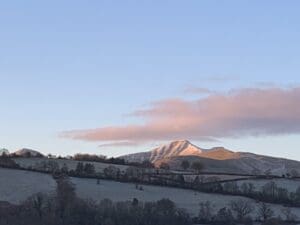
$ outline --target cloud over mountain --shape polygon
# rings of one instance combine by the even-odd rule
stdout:
[[[143,124],[131,124],[124,126],[118,126],[102,127],[93,129],[69,131],[62,133],[64,137],[89,141],[112,141],[128,143],[129,142],[144,142],[156,140],[171,140],[184,138],[194,140],[214,140],[220,138],[249,136],[276,135],[300,133],[300,87],[286,89],[282,88],[268,88],[264,89],[256,88],[242,89],[230,91],[226,94],[214,94],[194,100],[176,99],[168,99],[152,103],[149,108],[135,111],[132,115],[143,119]]]

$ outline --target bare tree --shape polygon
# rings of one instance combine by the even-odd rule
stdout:
[[[285,220],[291,222],[296,220],[297,218],[297,216],[292,212],[291,208],[287,207],[286,207],[282,209],[282,213],[284,214],[285,218]]]
[[[57,204],[59,216],[62,220],[68,207],[72,205],[72,204],[76,198],[75,188],[73,184],[68,177],[62,177],[58,179],[57,178],[56,197]]]
[[[252,203],[248,201],[240,199],[241,200],[231,201],[230,203],[230,207],[232,211],[236,214],[236,218],[240,221],[241,221],[246,218],[246,216],[253,212],[254,209]]]
[[[255,191],[255,187],[253,183],[247,182],[249,183],[243,183],[241,186],[241,190],[243,194],[251,195]]]
[[[276,183],[273,181],[266,183],[262,188],[262,193],[266,196],[268,196],[273,199],[276,197],[277,192],[278,188]]]
[[[200,204],[199,219],[205,222],[210,222],[212,220],[213,214],[213,207],[211,203],[212,202],[207,201],[205,202],[201,202]]]
[[[234,224],[234,220],[231,210],[225,207],[220,209],[219,210],[216,215],[214,220],[217,222],[218,222],[218,224],[222,223],[224,225]]]
[[[42,219],[43,215],[43,211],[46,206],[46,203],[48,196],[42,193],[37,193],[29,198],[26,202],[32,209],[34,209],[38,216],[40,220]]]
[[[267,204],[263,202],[259,204],[258,211],[258,215],[261,220],[265,221],[271,218],[274,214],[274,213],[270,206]]]

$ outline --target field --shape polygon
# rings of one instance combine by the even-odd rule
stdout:
[[[192,215],[197,215],[199,208],[199,202],[210,201],[216,210],[226,206],[233,200],[242,199],[248,200],[255,204],[257,210],[257,202],[246,198],[235,196],[228,196],[216,194],[210,194],[197,192],[190,190],[175,188],[147,185],[143,185],[143,191],[136,189],[134,184],[130,183],[122,183],[113,181],[101,180],[99,185],[95,179],[71,178],[71,182],[75,184],[78,196],[87,199],[92,199],[96,201],[100,201],[106,197],[115,201],[126,201],[136,198],[140,201],[154,201],[163,198],[168,198],[176,203],[178,207],[185,209]],[[41,192],[54,193],[56,185],[54,179],[50,175],[33,172],[19,170],[5,169],[0,168],[0,201],[8,201],[13,203],[17,203],[23,201],[28,197],[36,193]],[[283,216],[281,211],[283,206],[271,204],[273,210],[279,215]],[[293,214],[300,215],[300,208],[292,208]],[[252,217],[255,217],[255,212]]]

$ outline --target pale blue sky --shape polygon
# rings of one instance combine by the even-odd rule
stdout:
[[[121,154],[149,149],[157,143],[128,148],[98,148],[99,142],[87,142],[58,138],[59,133],[66,130],[91,128],[140,122],[135,118],[125,115],[154,101],[173,97],[194,98],[183,91],[188,87],[198,87],[221,91],[233,88],[256,87],[266,82],[279,86],[293,86],[300,83],[300,56],[299,1],[156,1],[29,1],[4,1],[0,3],[0,83],[1,87],[0,146],[12,151],[22,147],[34,148],[42,152],[66,155],[78,152],[86,152],[116,156]],[[225,139],[220,143],[196,143],[207,148],[218,144],[234,149],[299,159],[300,136],[296,134],[288,136],[230,139]]]

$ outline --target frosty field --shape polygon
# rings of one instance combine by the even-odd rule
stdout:
[[[129,201],[136,197],[140,201],[155,201],[164,198],[168,198],[176,203],[177,206],[186,210],[193,215],[197,215],[199,210],[199,202],[210,201],[213,205],[215,210],[225,207],[233,200],[242,199],[249,200],[257,206],[257,202],[243,197],[203,193],[183,189],[148,185],[142,185],[144,190],[143,191],[135,189],[135,184],[131,183],[122,183],[113,181],[101,180],[99,185],[95,179],[71,178],[72,183],[75,185],[78,196],[87,199],[92,199],[96,201],[100,201],[103,199],[108,198],[114,201]],[[23,201],[30,196],[39,192],[53,193],[55,190],[56,184],[54,179],[50,175],[33,172],[18,170],[6,169],[0,168],[0,201],[7,201],[13,203],[17,203]],[[283,206],[271,204],[273,210],[275,211],[276,215],[282,215],[281,209],[282,211]],[[300,208],[293,208],[293,213],[300,216]],[[252,216],[256,216],[254,212]]]

